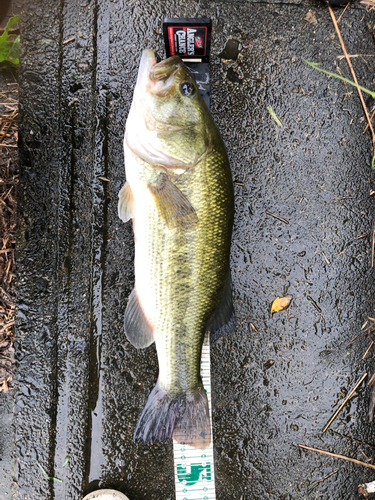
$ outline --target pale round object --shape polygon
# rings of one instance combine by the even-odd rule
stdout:
[[[129,500],[128,497],[123,494],[122,493],[115,490],[109,489],[102,489],[93,492],[85,496],[83,500]]]

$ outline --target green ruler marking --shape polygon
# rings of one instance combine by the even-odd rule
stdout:
[[[178,443],[174,439],[173,444],[176,500],[216,500],[215,489],[213,443],[211,438],[211,443],[209,447],[204,449],[199,449]],[[209,339],[209,333],[206,333],[202,350],[201,367],[201,374],[205,390],[207,394],[210,414],[210,420],[212,423],[211,402],[210,352]],[[211,437],[212,435],[212,425],[211,427]]]

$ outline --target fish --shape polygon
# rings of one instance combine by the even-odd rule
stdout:
[[[208,330],[212,336],[233,332],[234,320],[230,266],[231,237],[234,215],[234,199],[232,175],[225,147],[219,132],[199,92],[198,86],[192,75],[179,57],[174,56],[157,63],[153,50],[145,49],[142,54],[132,102],[125,129],[124,148],[126,182],[119,192],[118,213],[124,223],[132,218],[135,244],[135,285],[129,297],[124,317],[125,336],[138,349],[147,347],[155,341],[159,368],[158,380],[147,401],[133,436],[136,443],[174,438],[177,442],[204,449],[211,443],[211,429],[208,402],[200,374],[201,353],[205,334]]]

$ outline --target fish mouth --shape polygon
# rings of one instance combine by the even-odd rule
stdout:
[[[139,67],[137,80],[135,89],[138,93],[142,93],[147,89],[147,85],[149,82],[149,77],[151,69],[157,64],[155,54],[151,48],[143,50]]]
[[[187,127],[173,126],[156,119],[153,115],[146,98],[147,93],[160,97],[166,97],[172,88],[172,84],[174,76],[183,63],[179,56],[175,56],[171,57],[158,63],[156,61],[155,52],[151,49],[145,49],[142,53],[134,95],[134,101],[135,107],[142,110],[146,126],[148,130],[157,132],[168,131],[172,132],[184,130]]]
[[[182,60],[178,56],[174,56],[169,58],[158,63],[151,68],[150,73],[150,80],[154,82],[158,82],[165,81],[171,78],[177,71],[182,64]]]
[[[158,97],[166,97],[173,93],[175,90],[173,83],[175,78],[179,71],[182,71],[183,63],[180,57],[176,56],[172,56],[172,57],[150,66],[148,78],[147,89],[148,92]]]
[[[157,63],[154,51],[151,49],[145,49],[142,53],[138,74],[136,85],[136,88],[139,93],[146,91],[156,95],[165,95],[173,80],[175,74],[183,64],[182,60],[177,55]]]

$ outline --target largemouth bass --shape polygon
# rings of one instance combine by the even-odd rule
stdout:
[[[124,327],[127,338],[136,348],[145,348],[155,341],[159,366],[159,378],[140,417],[135,434],[135,441],[152,441],[173,438],[201,449],[207,447],[211,441],[208,403],[200,375],[200,364],[203,339],[207,329],[212,333],[234,325],[229,258],[234,209],[232,177],[224,144],[208,110],[200,95],[196,82],[179,57],[174,56],[157,64],[153,50],[143,51],[131,109],[127,121],[124,141],[126,182],[119,194],[119,216],[124,222],[132,218],[135,238],[135,284],[125,312]]]

